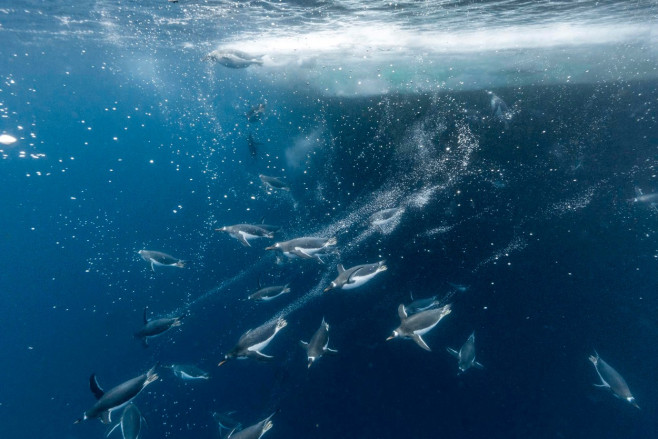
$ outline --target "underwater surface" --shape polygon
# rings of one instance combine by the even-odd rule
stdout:
[[[227,438],[212,413],[226,414],[245,428],[275,413],[265,438],[453,438],[656,438],[658,429],[658,87],[658,6],[655,1],[237,1],[109,1],[51,2],[22,0],[0,4],[0,169],[2,185],[0,307],[0,436],[48,439],[102,438],[110,428],[95,418],[74,424],[96,401],[88,380],[92,372],[106,391],[157,366],[158,378],[132,400],[144,417],[140,438]],[[432,309],[449,304],[451,312],[421,337],[431,352],[410,339],[386,340],[401,323],[398,305],[437,296]],[[281,318],[288,323],[262,351],[272,359],[223,361],[244,332]],[[347,268],[381,261],[388,268],[356,288],[325,290],[338,275],[338,263]],[[270,246],[299,237],[336,238],[321,256],[290,259]],[[246,245],[218,229],[229,225],[263,223],[281,228]],[[299,340],[309,341],[324,319],[329,325],[329,351],[311,365]],[[474,331],[477,366],[462,372],[447,347],[458,351]],[[158,337],[137,338],[146,314],[148,320],[179,317],[181,321]],[[152,266],[137,253],[141,250],[165,252],[185,267]],[[263,302],[248,299],[259,287],[288,285],[291,291]],[[634,399],[593,385],[622,376]],[[599,376],[589,357],[597,354],[619,374]],[[172,365],[193,365],[185,371],[208,375],[192,381]],[[265,186],[259,175],[277,177],[284,187]],[[395,209],[389,222],[372,224],[385,209]],[[112,413],[114,424],[124,409]]]

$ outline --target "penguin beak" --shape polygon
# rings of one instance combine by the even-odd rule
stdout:
[[[308,362],[308,368],[310,368],[313,363],[313,359],[309,359]]]
[[[327,292],[331,290],[333,287],[330,285],[326,287],[323,291],[323,292]]]
[[[392,339],[396,337],[393,335],[392,335],[390,336],[385,340],[388,341]]]
[[[270,247],[266,247],[265,250],[273,250],[276,248],[273,246],[268,246]]]
[[[223,364],[227,362],[227,359],[223,360],[218,363],[218,367],[223,365]]]

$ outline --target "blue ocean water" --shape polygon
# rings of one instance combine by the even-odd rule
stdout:
[[[486,2],[224,1],[86,1],[69,4],[25,0],[0,7],[0,134],[10,135],[0,145],[2,183],[0,312],[2,318],[0,412],[1,437],[79,438],[102,437],[107,429],[96,419],[72,425],[94,402],[87,380],[95,372],[106,390],[156,365],[193,364],[211,373],[210,381],[183,382],[161,367],[160,378],[134,399],[148,423],[141,437],[219,437],[212,412],[229,412],[247,426],[278,410],[267,437],[416,437],[651,438],[656,436],[658,352],[657,206],[651,201],[636,201],[637,193],[658,194],[657,60],[656,7],[655,1],[561,2],[490,1]],[[276,242],[303,236],[337,237],[339,253],[323,260],[279,262],[266,248],[274,240],[258,239],[248,248],[214,228],[262,221],[281,226]],[[431,353],[409,340],[384,341],[399,324],[397,306],[411,301],[413,297],[448,296],[453,312],[424,336]],[[272,362],[235,361],[216,367],[243,332],[283,314],[289,323],[265,350]],[[342,262],[346,267],[385,259],[389,269],[358,289],[322,293]],[[592,385],[600,381],[588,358],[595,351],[625,377],[641,410]],[[182,326],[151,340],[147,349],[132,335],[141,327],[144,307],[153,316],[186,314]],[[298,340],[308,340],[324,318],[330,325],[330,345],[340,354],[323,358],[309,369]],[[235,70],[203,59],[210,51],[234,48],[259,57],[263,64]],[[446,347],[458,348],[474,330],[478,360],[485,368],[460,374]],[[291,283],[291,294],[257,305],[244,300],[260,280],[264,284]],[[149,267],[136,252],[142,249],[165,251],[188,262],[185,269]],[[404,208],[395,222],[382,230],[369,225],[371,214],[390,207]],[[282,176],[292,191],[267,191],[257,175]],[[259,103],[266,103],[264,116],[250,122],[244,115]],[[249,134],[257,142],[255,155],[248,147]]]

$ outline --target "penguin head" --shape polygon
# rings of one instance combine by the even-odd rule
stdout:
[[[309,369],[315,360],[315,357],[311,356],[309,356],[308,359],[308,367]]]
[[[326,287],[323,291],[326,292],[336,287],[337,286],[336,282],[332,281],[330,285]]]
[[[632,396],[630,396],[625,399],[631,404],[631,405],[639,409],[640,409],[640,407],[636,402],[634,397]]]
[[[265,250],[275,250],[279,248],[280,247],[280,243],[276,243],[273,245],[265,248]]]

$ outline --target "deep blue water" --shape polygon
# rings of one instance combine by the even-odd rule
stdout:
[[[190,363],[210,372],[210,381],[185,383],[166,370],[134,400],[149,423],[141,437],[219,437],[211,413],[230,411],[246,426],[279,409],[267,437],[362,438],[417,437],[652,438],[657,430],[658,253],[656,205],[632,201],[637,187],[647,194],[658,192],[657,51],[653,2],[553,3],[504,2],[415,4],[294,2],[178,2],[90,2],[75,7],[28,1],[0,7],[0,132],[18,140],[0,147],[2,184],[0,310],[3,331],[0,340],[0,434],[4,437],[79,438],[102,437],[107,429],[96,419],[72,425],[94,401],[87,377],[95,372],[106,389],[142,373],[155,364]],[[339,257],[277,264],[265,238],[246,248],[214,228],[261,221],[282,226],[276,241],[311,235],[338,238]],[[399,323],[396,307],[414,297],[451,294],[450,282],[470,287],[451,296],[452,313],[424,337],[433,352],[422,351],[412,340],[384,340]],[[242,333],[282,313],[289,323],[267,348],[271,362],[235,361],[216,367]],[[319,293],[336,274],[336,264],[354,265],[386,259],[388,270],[360,289]],[[588,358],[595,350],[627,380],[641,411],[593,386],[599,380]],[[187,313],[182,326],[152,340],[146,350],[135,337],[145,306],[155,316]],[[264,65],[237,70],[200,60],[208,51],[225,46],[266,54]],[[330,343],[340,354],[323,358],[309,369],[299,339],[308,340],[324,318],[331,324]],[[460,346],[475,329],[478,359],[486,368],[458,375],[457,363],[444,348]],[[189,262],[185,269],[150,269],[136,252],[143,249],[166,251]],[[264,283],[291,283],[292,294],[257,305],[243,299],[256,288],[258,277]],[[369,225],[370,214],[396,205],[405,208],[398,224],[382,233]],[[284,176],[292,191],[267,193],[257,174]],[[265,117],[248,124],[244,112],[266,101]],[[510,107],[501,118],[492,113],[490,90]],[[246,146],[249,133],[259,142],[256,158]]]

